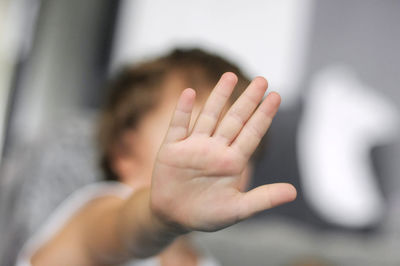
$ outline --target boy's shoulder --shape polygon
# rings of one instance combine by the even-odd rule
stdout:
[[[83,239],[87,228],[100,219],[113,216],[115,212],[128,196],[132,194],[133,190],[119,182],[97,182],[79,189],[70,196],[59,206],[56,209],[50,217],[44,224],[41,229],[32,236],[25,245],[19,257],[20,260],[29,261],[40,259],[40,255],[49,250],[67,250],[81,248],[77,243],[84,243]],[[74,246],[68,246],[68,243],[74,243]]]

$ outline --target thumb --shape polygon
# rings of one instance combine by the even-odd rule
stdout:
[[[293,185],[286,183],[276,183],[274,184],[270,184],[257,187],[247,192],[243,193],[239,203],[240,204],[239,213],[240,220],[245,219],[257,213],[292,201],[296,198],[297,194],[296,190]]]

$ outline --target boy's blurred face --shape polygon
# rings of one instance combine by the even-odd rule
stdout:
[[[134,188],[135,189],[151,185],[151,180],[153,165],[160,147],[169,125],[170,120],[178,98],[181,92],[185,87],[183,80],[177,75],[170,75],[164,83],[165,89],[161,91],[162,95],[159,105],[143,118],[136,129],[127,131],[123,137],[123,142],[128,151],[122,155],[117,156],[113,161],[113,166],[117,173],[120,177],[120,181]],[[208,93],[204,93],[204,95],[198,94],[196,100],[196,104],[193,110],[192,116],[191,127],[194,125],[195,120],[207,98]],[[250,174],[250,167],[243,172],[242,184],[240,186],[244,189],[246,188]]]

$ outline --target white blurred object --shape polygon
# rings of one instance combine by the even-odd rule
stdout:
[[[254,0],[250,1],[176,0],[167,1],[157,0],[150,1],[144,0],[133,1],[125,0],[121,5],[119,19],[112,60],[112,70],[125,63],[137,62],[149,56],[157,55],[176,47],[200,47],[222,55],[232,60],[240,65],[242,69],[252,77],[259,75],[265,76],[269,81],[271,90],[278,90],[284,100],[282,104],[283,109],[288,107],[298,99],[299,93],[298,85],[303,75],[306,46],[310,24],[310,16],[313,5],[313,0],[299,1],[294,0],[280,1],[266,1]]]
[[[8,101],[12,86],[13,85],[14,71],[19,60],[23,60],[27,55],[31,46],[31,41],[37,12],[40,4],[38,0],[6,0],[4,1],[0,1],[0,163],[3,147],[6,128]]]
[[[305,197],[323,218],[336,224],[349,227],[360,227],[372,225],[380,220],[384,206],[382,195],[378,189],[377,182],[371,162],[370,155],[371,148],[378,145],[388,143],[398,135],[399,127],[399,113],[394,104],[386,97],[377,91],[367,87],[359,81],[353,70],[340,66],[336,66],[323,70],[315,75],[305,105],[305,109],[300,124],[298,135],[298,156]]]

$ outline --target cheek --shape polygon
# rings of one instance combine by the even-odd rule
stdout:
[[[148,152],[152,162],[155,160],[158,151],[164,139],[166,133],[168,129],[169,121],[169,117],[165,116],[164,118],[158,119],[151,124],[147,133],[147,146]]]

